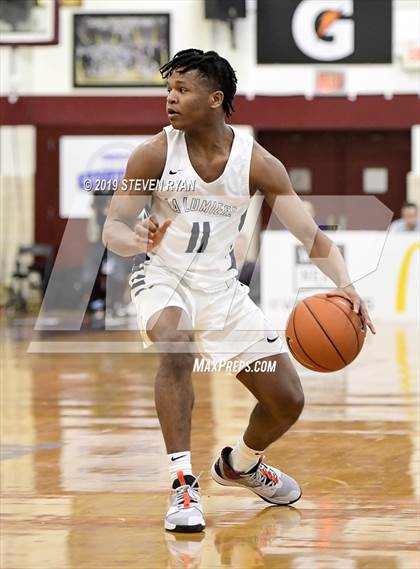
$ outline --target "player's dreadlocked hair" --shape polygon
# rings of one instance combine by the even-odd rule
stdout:
[[[165,79],[176,70],[182,73],[195,69],[199,71],[201,75],[207,78],[213,84],[215,88],[220,90],[224,93],[223,108],[227,116],[230,116],[234,110],[233,101],[236,91],[237,78],[235,72],[227,60],[220,56],[214,51],[203,52],[201,49],[188,49],[177,52],[171,60],[160,68],[161,75]]]

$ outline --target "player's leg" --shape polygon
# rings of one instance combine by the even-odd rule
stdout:
[[[260,309],[252,302],[247,293],[247,287],[237,286],[231,303],[228,307],[221,302],[221,310],[226,310],[227,314],[223,331],[219,334],[211,333],[203,338],[208,341],[206,346],[208,353],[217,353],[216,339],[224,342],[225,352],[231,347],[230,358],[233,362],[251,363],[250,369],[245,368],[238,374],[238,378],[257,398],[258,402],[251,415],[249,424],[244,435],[234,448],[226,447],[222,450],[221,455],[212,468],[212,478],[222,485],[239,485],[247,487],[267,501],[277,504],[291,504],[300,498],[301,491],[295,480],[278,470],[263,463],[263,451],[289,429],[299,416],[303,407],[303,394],[297,374],[286,353],[279,338],[273,338],[274,330]],[[258,372],[254,361],[274,363],[274,371]],[[244,347],[243,351],[234,353],[238,342],[233,342],[238,336]]]
[[[215,481],[223,485],[247,487],[269,503],[288,505],[297,501],[301,495],[301,489],[295,480],[278,469],[264,463],[264,450],[290,428],[300,415],[304,404],[304,397],[298,376],[287,354],[281,353],[259,359],[258,363],[265,361],[275,364],[273,372],[253,370],[255,362],[250,365],[250,370],[244,369],[236,376],[254,395],[259,400],[251,414],[248,426],[243,437],[234,448],[226,447],[222,450],[221,455],[212,468],[212,476]]]
[[[261,364],[255,367],[255,362],[249,365],[249,371],[245,367],[237,376],[241,383],[251,391],[258,401],[250,416],[249,424],[243,437],[246,445],[251,448],[264,450],[273,442],[283,435],[296,421],[302,412],[304,404],[304,396],[299,377],[287,353],[282,353],[262,358],[259,362],[266,360],[272,363],[273,371],[254,371],[254,368],[265,369]]]
[[[192,473],[190,448],[191,416],[194,400],[194,395],[192,383],[193,352],[191,348],[194,339],[191,322],[186,312],[179,307],[169,306],[151,316],[147,323],[147,334],[152,341],[162,343],[165,351],[161,355],[155,382],[155,402],[158,416],[168,455],[169,472],[171,477],[172,489],[169,508],[165,518],[165,529],[177,532],[198,532],[203,530],[205,525],[198,482]]]
[[[191,417],[194,400],[194,395],[191,376],[193,367],[193,355],[191,347],[194,340],[191,323],[185,311],[175,306],[170,306],[155,314],[150,318],[147,324],[147,334],[153,342],[165,343],[165,353],[160,354],[160,361],[155,382],[155,404],[165,443],[168,453],[176,453],[190,449]]]
[[[232,284],[230,295],[223,291],[214,296],[212,305],[205,301],[199,321],[206,323],[207,328],[200,333],[200,340],[202,348],[210,357],[222,359],[226,357],[236,364],[240,364],[242,369],[236,377],[252,392],[259,402],[252,413],[249,426],[245,434],[245,441],[252,449],[263,450],[291,427],[302,411],[304,398],[299,378],[282,342],[263,313],[248,296],[248,288],[239,283]],[[267,368],[256,364],[257,359],[260,364],[270,362],[274,366]],[[224,349],[223,353],[218,354],[221,344]],[[274,371],[257,371],[263,369],[268,369]],[[214,324],[219,324],[218,330]]]

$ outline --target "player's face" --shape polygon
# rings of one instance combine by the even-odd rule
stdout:
[[[192,70],[185,73],[180,73],[175,71],[167,78],[167,88],[168,92],[167,99],[166,108],[169,119],[174,128],[184,130],[201,123],[208,122],[211,110],[214,106],[215,94],[206,78],[201,77],[196,70]]]

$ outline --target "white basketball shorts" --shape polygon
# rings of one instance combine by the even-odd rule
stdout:
[[[206,359],[212,362],[220,362],[230,360],[237,360],[246,365],[267,356],[287,352],[284,343],[258,306],[248,297],[249,288],[241,283],[235,278],[223,283],[215,290],[192,289],[175,274],[168,269],[149,264],[132,273],[129,281],[132,299],[136,308],[138,325],[145,349],[153,343],[147,333],[147,324],[152,316],[167,307],[174,306],[181,308],[188,316],[195,334],[195,349]]]

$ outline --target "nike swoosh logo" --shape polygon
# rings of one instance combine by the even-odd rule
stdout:
[[[169,170],[169,174],[172,175],[173,175],[179,172],[179,171],[183,171],[181,169],[180,170],[176,170],[176,171]]]
[[[186,456],[187,455],[181,455],[181,456],[174,458],[175,457],[171,457],[171,461],[175,461]]]
[[[266,338],[267,340],[267,342],[271,343],[276,341],[279,337],[278,335],[277,337],[273,338],[269,339],[271,338]]]

